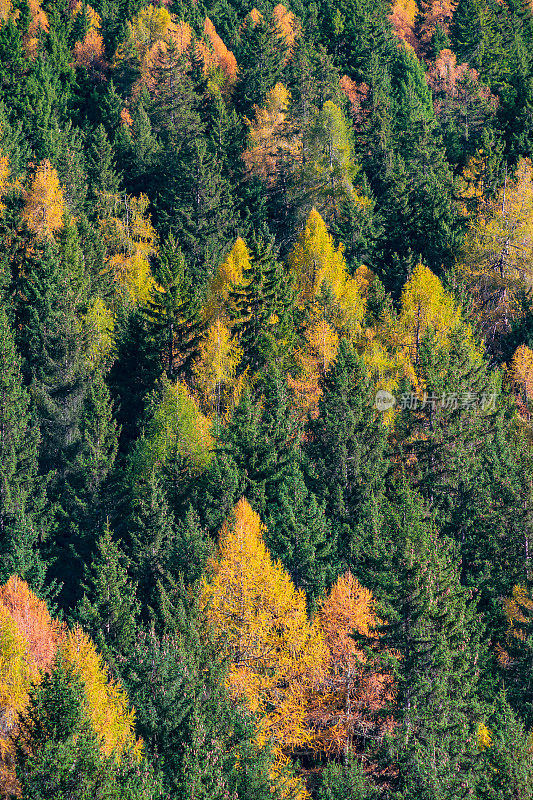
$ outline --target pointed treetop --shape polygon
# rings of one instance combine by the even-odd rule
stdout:
[[[217,316],[224,316],[225,306],[232,288],[243,283],[244,277],[250,268],[250,252],[242,238],[238,237],[226,259],[221,263],[208,288],[205,310],[206,319],[212,319]]]
[[[60,186],[57,171],[53,168],[48,160],[44,160],[38,167],[34,175],[29,189],[26,193],[26,198],[23,213],[23,219],[31,230],[39,237],[49,237],[63,227],[63,217],[65,210],[64,192]]]
[[[357,281],[349,275],[341,244],[336,247],[320,214],[313,208],[309,215],[305,228],[299,237],[289,258],[289,264],[295,272],[301,289],[302,301],[332,306],[332,312],[337,328],[352,332],[359,331],[364,314],[365,302],[361,295]]]

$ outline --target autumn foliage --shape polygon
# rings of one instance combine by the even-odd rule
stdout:
[[[66,664],[72,667],[84,686],[88,714],[105,754],[113,752],[119,757],[125,749],[139,752],[140,745],[135,741],[133,712],[129,710],[127,698],[122,687],[110,679],[106,667],[89,637],[78,627],[69,632],[64,624],[52,619],[45,603],[33,593],[25,582],[14,576],[0,588],[0,796],[16,794],[15,757],[11,738],[16,728],[18,714],[24,710],[31,686],[39,682],[43,671],[47,672],[52,668],[57,655],[61,654]]]
[[[343,752],[359,735],[364,736],[373,728],[372,713],[382,706],[391,693],[391,685],[385,677],[364,671],[365,658],[350,634],[355,631],[370,637],[377,623],[371,594],[348,572],[341,577],[321,604],[316,620],[309,624],[304,593],[296,590],[289,576],[280,564],[273,561],[263,541],[264,528],[258,516],[243,497],[220,532],[218,557],[211,562],[209,575],[202,582],[201,605],[221,649],[229,654],[231,664],[227,682],[232,694],[245,700],[250,709],[260,716],[260,741],[271,738],[279,750],[279,757],[297,749]]]
[[[337,330],[353,334],[359,330],[364,312],[365,305],[356,280],[349,275],[342,246],[335,247],[333,240],[320,214],[314,208],[309,215],[305,228],[299,237],[289,257],[289,262],[296,275],[297,282],[301,292],[301,302],[322,305],[321,297],[329,297],[323,302],[330,307],[331,317]]]
[[[237,62],[233,53],[229,51],[220,37],[217,33],[215,27],[207,16],[204,23],[204,32],[207,38],[210,43],[218,64],[226,78],[229,86],[233,86],[236,82],[238,69]]]
[[[249,146],[242,156],[244,162],[250,177],[258,177],[266,181],[268,185],[273,185],[277,179],[279,165],[288,157],[299,157],[301,146],[291,129],[287,119],[287,113],[291,98],[290,93],[283,84],[278,82],[270,91],[262,108],[255,106],[255,117],[249,124]]]
[[[351,573],[347,572],[338,579],[327,596],[319,604],[318,623],[323,635],[327,651],[323,681],[310,698],[310,716],[315,732],[314,744],[318,750],[341,754],[357,744],[358,737],[364,739],[370,735],[375,736],[391,725],[390,721],[382,720],[377,724],[375,713],[393,698],[393,689],[390,677],[366,669],[366,657],[351,634],[355,633],[371,638],[376,635],[376,628],[379,621],[374,610],[374,602],[371,592],[363,587]]]
[[[475,309],[479,316],[481,329],[490,343],[498,333],[508,331],[513,320],[521,315],[520,296],[530,287],[532,278],[533,238],[533,183],[531,161],[523,159],[519,164],[514,177],[507,179],[496,197],[488,199],[481,204],[477,218],[470,221],[465,243],[459,258],[458,270],[470,292]]]
[[[65,209],[64,193],[59,183],[57,172],[51,165],[49,161],[45,160],[38,166],[26,195],[23,213],[23,219],[29,228],[39,237],[50,237],[63,226],[63,216]]]
[[[418,8],[415,0],[395,0],[390,17],[395,33],[409,45],[414,48],[417,42],[414,33],[415,22],[418,12]]]

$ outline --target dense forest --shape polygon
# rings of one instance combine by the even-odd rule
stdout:
[[[525,0],[294,0],[252,8],[238,0],[93,0],[0,0],[0,797],[11,800],[533,800],[533,10]]]

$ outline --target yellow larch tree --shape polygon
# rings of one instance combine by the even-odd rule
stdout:
[[[460,329],[465,342],[469,347],[472,358],[476,361],[482,360],[482,354],[475,343],[471,328],[465,321],[461,309],[450,292],[446,291],[441,281],[423,264],[419,262],[404,286],[400,300],[400,310],[396,313],[390,307],[370,328],[365,328],[356,343],[370,375],[375,382],[376,388],[394,393],[403,377],[409,380],[415,392],[420,393],[426,389],[418,374],[420,344],[427,332],[434,335],[439,346],[446,348],[452,334]],[[393,407],[382,416],[386,425],[390,424],[396,415]]]
[[[258,9],[254,7],[249,13],[245,21],[253,27],[258,24],[263,20],[263,15]]]
[[[15,22],[20,15],[20,10],[14,10],[11,0],[0,0],[0,28],[4,24],[10,21]]]
[[[193,34],[191,27],[187,23],[178,21],[177,17],[169,13],[165,7],[150,4],[140,10],[134,18],[127,23],[124,38],[117,48],[112,65],[115,68],[128,65],[140,65],[141,76],[132,89],[132,96],[137,97],[144,87],[151,91],[155,90],[155,76],[156,68],[161,61],[175,62],[187,49],[191,43]]]
[[[51,165],[49,161],[45,160],[38,166],[25,197],[25,203],[22,216],[28,227],[39,237],[49,237],[63,227],[63,217],[65,210],[65,204],[63,191],[60,186],[57,172]]]
[[[28,644],[7,609],[0,602],[0,791],[3,797],[9,797],[11,792],[16,793],[17,786],[13,745],[10,734],[14,732],[17,716],[26,706],[28,699],[28,693],[33,681],[38,680],[38,670],[28,657]]]
[[[366,328],[363,335],[359,341],[359,346],[364,363],[375,385],[376,391],[383,390],[394,394],[399,385],[400,379],[404,376],[413,379],[413,370],[410,359],[410,351],[389,345],[395,340],[385,333],[389,327],[385,324],[382,329],[378,330],[374,327]],[[393,422],[395,414],[395,406],[387,411],[381,413],[381,419],[386,426]]]
[[[10,183],[9,179],[11,173],[9,161],[9,158],[0,151],[0,213],[4,210],[5,206],[2,202],[10,187]],[[0,133],[1,135],[1,128]]]
[[[511,363],[511,376],[514,383],[519,390],[521,403],[524,404],[533,398],[533,351],[525,345],[520,345],[514,353]]]
[[[259,716],[259,742],[271,741],[282,763],[282,755],[311,742],[313,735],[307,719],[307,696],[322,674],[326,653],[323,636],[317,625],[308,622],[304,593],[295,588],[288,574],[279,563],[273,561],[263,541],[264,528],[258,516],[243,497],[220,532],[218,557],[211,561],[207,577],[202,582],[200,603],[208,623],[222,651],[228,654],[231,664],[227,680],[229,690],[234,696],[244,700],[251,711]]]
[[[465,283],[473,300],[474,310],[486,338],[489,343],[500,333],[509,329],[511,323],[521,312],[519,299],[524,290],[530,290],[533,286],[533,172],[530,160],[521,160],[514,177],[506,180],[497,197],[481,204],[479,214],[470,224],[458,262],[458,271]]]
[[[141,194],[138,198],[125,195],[121,198],[113,197],[113,205],[99,221],[100,229],[109,254],[108,265],[118,290],[124,298],[134,305],[147,302],[154,286],[154,282],[150,267],[150,258],[156,254],[156,235],[148,211],[149,202],[147,197]]]
[[[209,321],[220,317],[224,319],[227,315],[227,305],[230,293],[233,287],[243,283],[246,271],[250,269],[250,253],[242,238],[238,237],[229,254],[219,266],[208,286],[204,308],[204,318]]]
[[[132,23],[132,28],[134,37],[140,48],[140,52],[144,55],[149,48],[157,41],[164,38],[168,31],[172,21],[170,13],[163,7],[150,4],[139,11]]]
[[[232,411],[238,401],[243,381],[243,376],[237,377],[237,369],[242,357],[242,351],[237,342],[221,319],[218,316],[208,329],[206,334],[200,345],[199,357],[193,367],[193,383],[203,409],[208,415],[218,418],[223,417]]]
[[[250,177],[259,177],[271,185],[278,179],[278,166],[289,154],[297,157],[301,148],[301,142],[295,134],[287,118],[287,113],[291,98],[290,93],[283,84],[278,82],[268,93],[263,108],[255,107],[255,116],[253,121],[249,122],[249,146],[242,156]]]
[[[96,366],[106,362],[113,352],[115,345],[115,319],[113,313],[103,300],[99,295],[94,295],[90,300],[87,314],[85,316],[85,326],[89,333],[89,345],[88,360],[91,365]]]
[[[39,599],[20,578],[13,576],[0,589],[0,794],[4,797],[18,796],[13,741],[19,713],[25,711],[31,686],[39,683],[42,673],[52,670],[58,651],[83,683],[88,714],[103,751],[107,754],[114,753],[118,759],[125,750],[140,754],[141,744],[134,736],[134,716],[128,705],[127,697],[122,687],[110,679],[107,669],[89,637],[79,627],[69,632],[64,624],[51,618],[45,602]]]
[[[39,682],[41,670],[49,670],[53,663],[59,642],[65,631],[65,625],[51,619],[46,603],[38,598],[29,588],[27,584],[16,576],[12,576],[0,589],[0,797],[17,796],[13,735],[16,731],[18,715],[26,707],[30,686]]]
[[[338,331],[353,336],[359,334],[365,310],[365,301],[361,295],[357,281],[349,275],[341,244],[336,247],[320,214],[313,208],[308,218],[306,225],[289,256],[289,264],[295,273],[300,292],[300,299],[303,304],[310,304],[327,312],[329,319]]]
[[[140,754],[141,743],[136,741],[134,731],[134,712],[129,708],[127,696],[122,686],[111,679],[102,658],[97,652],[92,641],[79,627],[75,627],[60,643],[59,649],[66,664],[72,668],[74,672],[83,683],[88,712],[93,729],[101,741],[103,750],[108,756],[112,753],[118,756],[126,750],[132,750]]]
[[[446,346],[451,333],[457,330],[462,320],[461,308],[456,303],[452,295],[446,291],[438,277],[423,264],[419,263],[406,283],[402,291],[400,303],[400,313],[394,324],[389,329],[389,333],[392,337],[407,374],[411,377],[413,384],[417,386],[416,369],[418,361],[420,343],[427,331],[431,330],[435,333],[441,346]],[[470,341],[473,351],[475,347],[470,329],[465,325],[464,335]]]
[[[328,322],[324,319],[320,319],[313,324],[305,334],[312,354],[315,356],[318,370],[322,378],[324,377],[332,362],[336,358],[339,342],[339,338],[336,332]]]

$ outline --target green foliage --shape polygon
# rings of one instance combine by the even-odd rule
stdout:
[[[17,574],[37,586],[42,582],[44,566],[37,551],[39,536],[46,532],[46,517],[43,513],[42,481],[37,474],[37,459],[39,443],[39,432],[30,416],[30,399],[22,381],[20,357],[15,346],[14,336],[3,304],[0,308],[0,533],[0,547],[2,565],[0,580],[6,581],[11,574]]]
[[[17,776],[23,796],[36,800],[64,800],[68,798],[106,800],[119,796],[128,800],[144,797],[153,800],[161,796],[160,786],[144,763],[136,763],[134,755],[126,756],[122,764],[117,764],[114,756],[104,756],[101,752],[98,740],[92,729],[86,712],[83,686],[69,669],[59,660],[50,675],[44,676],[40,685],[31,691],[29,704],[20,719],[19,730],[15,740],[17,755]]]
[[[129,560],[112,534],[108,521],[97,543],[96,553],[87,572],[85,593],[76,610],[76,617],[79,622],[90,634],[99,650],[112,662],[127,653],[135,637],[135,621],[138,610],[138,603],[135,596],[135,588],[128,576]]]
[[[530,230],[527,193],[514,191],[533,154],[533,14],[527,0],[459,0],[455,3],[376,0],[329,0],[249,7],[239,0],[177,1],[157,7],[139,1],[0,0],[0,581],[17,574],[88,630],[116,678],[129,686],[146,755],[108,753],[123,731],[133,747],[133,712],[84,631],[58,632],[58,646],[86,679],[83,687],[59,661],[34,689],[17,738],[21,798],[171,798],[175,800],[332,800],[382,797],[388,800],[492,800],[531,797],[531,583],[533,440],[530,362],[525,358],[517,380],[514,351],[533,342],[528,239],[494,226],[494,218],[513,221],[511,232]],[[373,593],[378,629],[355,639],[349,678],[345,661],[313,677],[311,718],[295,720],[315,738],[293,750],[277,739],[257,745],[261,707],[245,715],[225,693],[226,672],[195,603],[199,585],[209,579],[218,532],[241,499],[265,522],[265,541],[319,617],[325,591],[346,570]],[[21,634],[4,624],[4,645],[19,661],[39,646],[38,628],[18,609]],[[14,796],[11,750],[0,743],[0,795]],[[22,709],[30,673],[23,667],[11,677]],[[395,395],[386,414],[376,408],[377,389]],[[288,766],[284,789],[273,776],[281,763]],[[0,710],[3,731],[13,724],[6,702]],[[319,705],[341,706],[347,724]],[[269,720],[284,706],[273,696]],[[115,696],[115,711],[97,699]]]
[[[332,761],[323,771],[318,796],[319,800],[366,800],[373,800],[379,796],[378,791],[372,785],[364,773],[363,769],[354,756],[350,754],[346,764],[340,764]]]
[[[223,681],[224,671],[219,657],[208,644],[199,638],[198,622],[193,607],[179,626],[180,635],[160,638],[151,630],[140,630],[124,670],[125,683],[138,712],[138,727],[148,751],[162,774],[164,788],[174,796],[187,799],[236,797],[240,800],[266,800],[272,796],[269,775],[270,760],[268,750],[259,751],[254,742],[254,729],[244,712],[228,700]],[[149,680],[151,692],[144,690]]]

